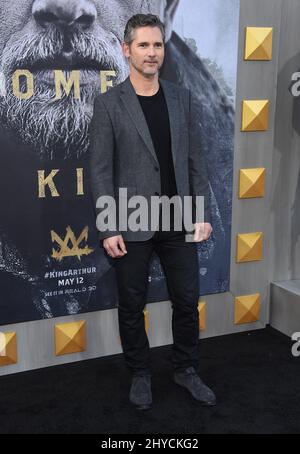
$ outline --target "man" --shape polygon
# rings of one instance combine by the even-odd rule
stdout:
[[[159,70],[163,64],[165,33],[164,25],[156,15],[137,14],[131,17],[126,25],[122,47],[130,67],[130,76],[121,84],[95,99],[93,120],[91,126],[91,155],[90,166],[92,191],[97,208],[101,208],[100,197],[113,197],[123,185],[130,196],[143,195],[149,202],[152,196],[178,196],[182,199],[188,195],[205,197],[205,222],[195,222],[194,227],[194,242],[185,242],[185,228],[175,229],[177,218],[173,212],[171,228],[165,232],[160,212],[158,229],[153,229],[134,231],[126,230],[121,234],[116,222],[111,222],[106,230],[104,211],[100,209],[97,219],[97,224],[104,249],[115,261],[115,265],[119,295],[118,315],[121,340],[126,363],[133,376],[129,397],[131,402],[139,409],[148,409],[152,406],[151,375],[149,360],[149,344],[144,325],[143,309],[144,309],[150,258],[155,250],[160,258],[166,277],[173,308],[172,328],[174,341],[173,350],[174,378],[176,383],[188,389],[195,399],[207,405],[214,405],[216,401],[214,394],[201,380],[197,374],[199,325],[198,320],[198,265],[196,242],[208,239],[212,230],[210,219],[208,199],[208,185],[204,159],[201,152],[198,124],[194,117],[194,102],[189,91],[159,78]],[[108,216],[115,216],[114,221],[124,221],[119,202],[117,214],[112,208],[107,210]]]

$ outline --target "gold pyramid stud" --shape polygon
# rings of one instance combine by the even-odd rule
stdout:
[[[198,304],[199,322],[199,327],[200,331],[204,331],[206,328],[206,303],[202,301],[199,301]]]
[[[249,295],[239,296],[235,298],[235,318],[234,323],[237,324],[252,323],[258,321],[260,316],[260,294],[253,294]]]
[[[268,131],[269,115],[269,100],[244,100],[242,107],[242,132]]]
[[[0,332],[0,366],[5,366],[15,364],[17,363],[17,337],[16,332],[8,332],[6,333]]]
[[[145,309],[143,312],[144,312],[144,316],[145,330],[148,336],[149,317],[149,311]]]
[[[265,193],[265,168],[251,168],[247,169],[240,169],[239,182],[239,198],[243,199],[248,198],[257,198],[264,197]]]
[[[84,351],[86,348],[86,321],[78,321],[76,322],[57,324],[55,326],[55,350],[56,356],[80,352]]]
[[[245,34],[245,45],[244,60],[249,61],[253,60],[258,61],[268,61],[272,60],[273,34],[273,27],[246,27]]]
[[[246,262],[257,261],[262,260],[263,240],[263,236],[262,232],[253,232],[255,233],[237,234],[237,252],[236,259],[237,263]]]

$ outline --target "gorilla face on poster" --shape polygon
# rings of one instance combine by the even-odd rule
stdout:
[[[199,243],[199,259],[203,261],[201,270],[210,270],[200,293],[213,293],[228,290],[229,275],[233,126],[234,111],[231,103],[204,63],[172,29],[173,19],[180,0],[0,0],[0,198],[1,206],[0,229],[0,282],[2,287],[0,305],[0,324],[57,316],[113,307],[117,304],[113,267],[97,242],[94,214],[89,195],[87,167],[89,140],[88,131],[93,112],[93,102],[105,80],[101,77],[109,75],[113,85],[120,83],[128,76],[129,68],[121,48],[125,24],[132,15],[138,13],[152,13],[160,16],[166,27],[166,58],[159,76],[192,89],[199,102],[199,121],[202,131],[202,146],[207,157],[211,189],[212,215],[215,235],[204,245]],[[159,261],[155,256],[151,270],[148,302],[169,299]],[[77,73],[80,89],[79,96],[64,90],[57,96],[57,70],[68,80]],[[60,270],[65,273],[60,281],[55,273]],[[44,183],[45,195],[41,194],[41,177]],[[82,277],[82,269],[93,270]],[[58,250],[65,252],[58,257]]]

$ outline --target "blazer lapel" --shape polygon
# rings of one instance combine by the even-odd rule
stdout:
[[[179,144],[180,121],[179,117],[180,109],[177,92],[174,90],[173,86],[163,79],[159,79],[162,86],[166,101],[169,115],[170,128],[171,140],[171,145],[174,167],[176,163],[177,154],[178,142]]]
[[[157,158],[148,126],[143,112],[136,94],[129,77],[124,81],[124,83],[121,92],[121,97],[126,108],[137,129],[137,130],[157,164],[159,164]]]
[[[138,99],[129,77],[123,83],[121,94],[121,98],[142,139],[145,143],[152,156],[158,165],[158,162],[151,136],[147,123]],[[179,129],[180,125],[179,114],[179,105],[177,92],[174,89],[168,82],[162,79],[158,79],[163,89],[167,105],[169,116],[171,140],[171,145],[174,167],[176,162],[178,141],[179,139]]]

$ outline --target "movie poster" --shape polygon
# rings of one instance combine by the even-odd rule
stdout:
[[[118,300],[113,266],[99,242],[96,227],[95,214],[89,184],[89,126],[93,113],[93,101],[96,95],[123,81],[128,75],[128,65],[122,54],[121,45],[125,23],[135,13],[153,13],[160,16],[166,27],[166,58],[159,76],[191,89],[198,99],[201,116],[201,145],[206,156],[209,176],[213,233],[209,240],[198,245],[200,284],[200,294],[218,293],[229,290],[235,84],[236,79],[239,0],[144,0],[134,1],[109,0],[0,0],[0,304],[0,325],[41,319],[113,308],[117,306]],[[154,255],[151,263],[147,301],[154,302],[168,299],[166,283],[158,257]]]

